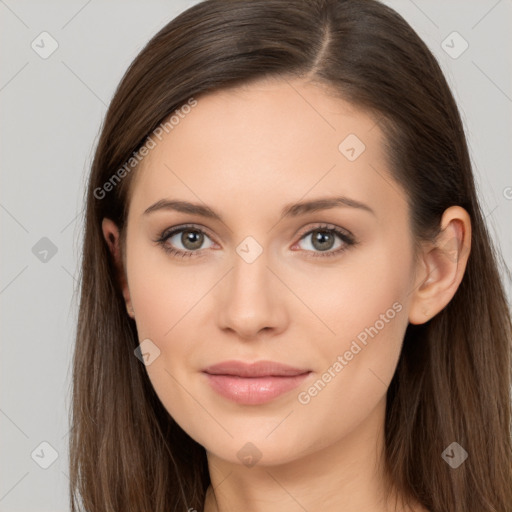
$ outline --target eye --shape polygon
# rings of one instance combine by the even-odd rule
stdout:
[[[177,256],[186,257],[197,256],[200,251],[206,238],[210,239],[210,237],[201,229],[192,225],[185,225],[173,229],[169,231],[164,232],[155,242],[161,245],[166,252]],[[180,243],[183,248],[180,248]]]
[[[316,257],[326,257],[335,256],[339,254],[357,243],[354,238],[349,232],[345,232],[335,226],[327,225],[320,225],[309,231],[301,237],[301,241],[309,238],[311,241],[305,251],[312,252],[311,256]],[[336,246],[336,237],[341,241]]]
[[[155,242],[161,245],[167,253],[179,257],[195,257],[200,255],[204,249],[210,248],[212,244],[206,247],[202,247],[206,238],[211,241],[211,239],[204,230],[194,225],[182,225],[163,232]],[[302,235],[299,241],[306,240],[310,237],[311,241],[305,251],[309,253],[313,257],[326,257],[335,256],[358,243],[351,234],[331,225],[320,225]],[[336,237],[340,241],[336,246]]]

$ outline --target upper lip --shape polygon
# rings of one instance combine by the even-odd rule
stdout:
[[[205,368],[202,372],[215,375],[230,375],[244,377],[282,376],[294,376],[310,372],[310,370],[297,368],[277,362],[269,361],[259,361],[252,363],[248,363],[241,361],[232,360],[222,362]]]

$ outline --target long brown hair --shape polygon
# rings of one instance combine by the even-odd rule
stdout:
[[[509,308],[500,277],[498,251],[494,248],[477,198],[468,149],[459,110],[435,57],[406,21],[392,9],[374,0],[206,0],[187,9],[159,31],[133,61],[118,87],[106,114],[89,177],[86,203],[79,314],[74,355],[70,445],[71,510],[160,512],[193,508],[202,512],[209,476],[205,451],[174,422],[156,395],[143,364],[133,354],[139,343],[135,323],[127,314],[116,269],[100,228],[104,216],[115,221],[124,235],[134,169],[116,174],[144,143],[151,132],[194,96],[268,77],[300,77],[327,86],[344,99],[374,115],[384,132],[392,176],[406,189],[415,241],[430,239],[438,232],[441,215],[451,205],[460,205],[468,211],[472,225],[471,252],[463,279],[452,301],[426,324],[408,326],[396,372],[388,390],[385,430],[385,458],[388,474],[402,494],[433,512],[511,512],[512,506],[511,387],[511,324]],[[440,454],[455,440],[470,454],[456,470],[444,461]]]

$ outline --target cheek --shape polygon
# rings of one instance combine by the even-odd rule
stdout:
[[[296,402],[296,420],[310,432],[312,439],[316,437],[313,445],[315,449],[320,449],[358,430],[379,404],[383,407],[388,387],[396,368],[407,323],[406,308],[387,291],[379,295],[379,290],[373,290],[373,294],[364,301],[350,301],[346,309],[341,315],[344,319],[336,323],[334,315],[330,321],[337,335],[328,337],[319,346],[323,363],[312,380],[298,391]],[[321,432],[322,436],[315,436],[315,432]],[[296,441],[300,444],[300,434]],[[305,446],[304,449],[313,449]]]
[[[197,272],[190,266],[177,262],[160,247],[153,247],[149,244],[135,242],[131,250],[127,268],[128,280],[131,298],[136,315],[136,321],[140,339],[147,338],[158,340],[162,343],[166,343],[180,327],[182,322],[186,323],[190,314],[209,288],[208,281],[202,272]]]
[[[308,332],[314,327],[323,334],[324,342],[314,349],[328,355],[337,350],[348,349],[350,341],[358,337],[362,341],[369,336],[368,329],[375,333],[372,327],[376,326],[380,338],[389,336],[393,339],[403,330],[406,306],[405,302],[410,284],[410,276],[407,271],[410,265],[410,255],[404,250],[396,248],[396,243],[384,241],[384,237],[363,249],[356,249],[340,260],[338,264],[325,268],[319,267],[282,269],[283,278],[308,307],[310,312],[303,311],[308,314],[294,315],[293,322],[301,323],[301,328]]]
[[[134,243],[128,259],[127,273],[131,299],[134,307],[139,342],[149,339],[157,356],[146,368],[152,386],[170,415],[183,425],[188,425],[190,418],[197,417],[197,405],[187,392],[189,387],[190,372],[197,370],[193,365],[197,359],[198,345],[198,325],[204,323],[204,308],[208,301],[207,292],[218,277],[210,275],[212,272],[194,270],[193,266],[187,266],[174,262],[161,250]]]
[[[157,355],[150,364],[145,367],[153,389],[168,412],[184,430],[190,433],[194,430],[194,421],[190,420],[197,416],[197,405],[188,393],[191,367],[187,366],[193,355],[195,346],[194,341],[195,332],[190,320],[201,297],[205,292],[205,287],[194,281],[193,274],[161,263],[143,266],[134,263],[128,271],[131,296],[136,317],[136,323],[139,342],[147,339],[151,340],[151,346]],[[134,256],[133,261],[145,261]]]
[[[409,254],[405,251],[395,249],[391,243],[374,250],[362,252],[333,272],[324,280],[325,286],[304,286],[304,294],[308,288],[308,302],[329,329],[322,341],[314,348],[323,364],[318,369],[317,379],[313,386],[304,389],[301,403],[315,415],[326,408],[331,409],[337,424],[358,421],[368,413],[385,394],[396,368],[407,323],[407,299],[410,275],[404,270],[409,268]],[[302,329],[307,332],[307,325],[313,321],[310,316],[309,320],[302,320]]]

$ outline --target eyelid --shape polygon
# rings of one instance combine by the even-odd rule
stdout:
[[[316,226],[304,228],[304,230],[300,230],[296,236],[300,237],[301,240],[305,235],[309,234],[314,231],[324,229],[330,231],[334,231],[338,232],[351,241],[355,241],[355,237],[351,232],[346,229],[333,224],[328,223],[324,222],[318,222]]]
[[[184,224],[175,226],[171,228],[165,229],[162,233],[159,238],[168,238],[178,232],[183,231],[188,229],[192,230],[196,230],[201,232],[207,235],[210,239],[215,239],[215,235],[213,235],[211,231],[203,225],[190,223],[191,224]]]

